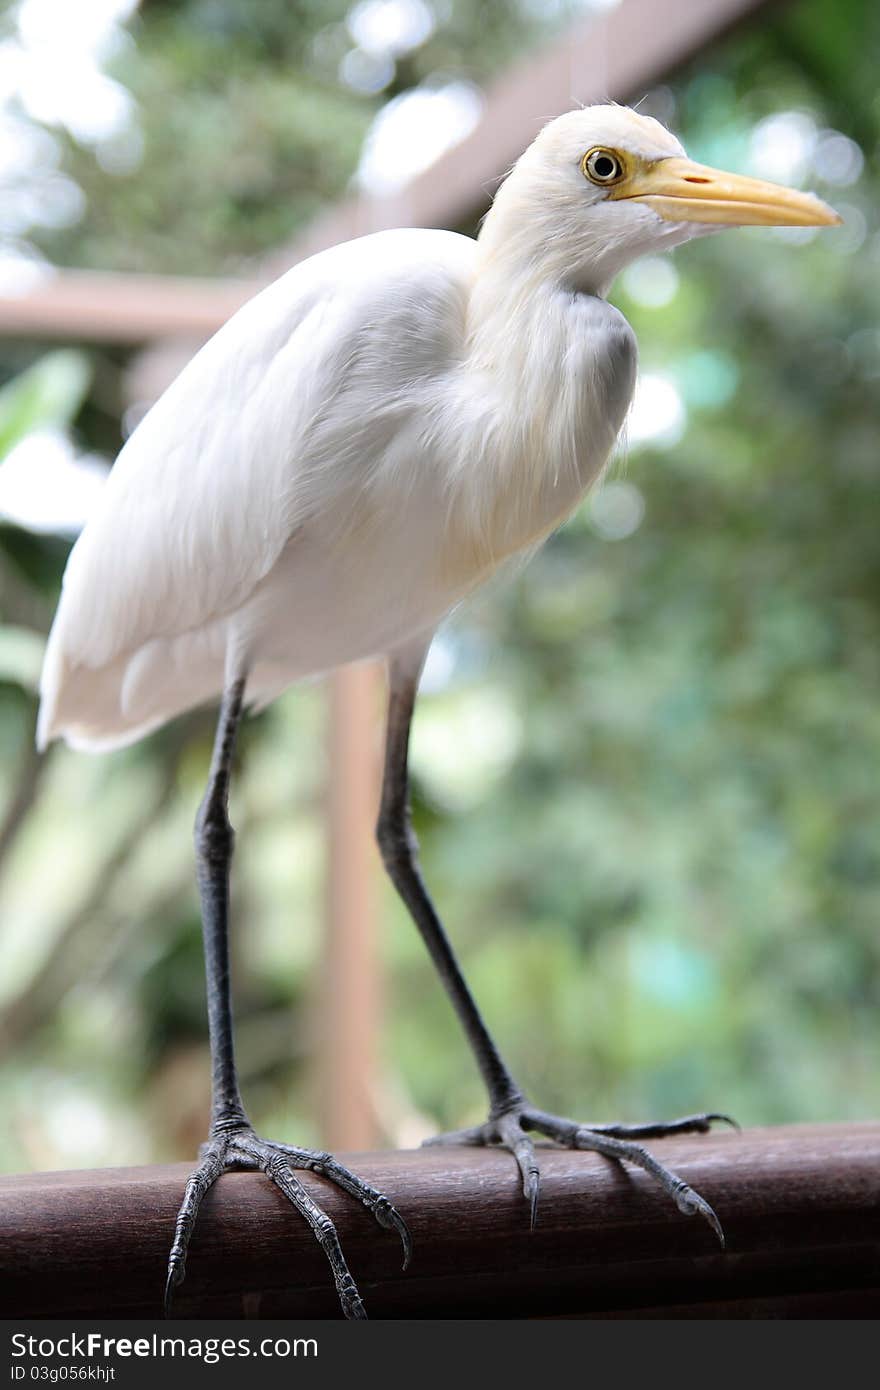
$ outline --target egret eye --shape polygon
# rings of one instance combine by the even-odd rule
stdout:
[[[608,185],[616,183],[623,177],[624,169],[621,159],[614,151],[605,148],[597,147],[587,152],[583,158],[581,167],[584,174],[592,182],[599,185]]]

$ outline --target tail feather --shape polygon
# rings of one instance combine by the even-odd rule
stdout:
[[[36,732],[37,747],[42,751],[55,739],[63,738],[71,747],[92,752],[106,751],[133,743],[178,714],[211,700],[223,687],[223,663],[203,651],[179,651],[184,639],[152,642],[132,653],[123,654],[104,666],[93,668],[72,662],[53,632],[48,645],[41,682],[41,699]]]

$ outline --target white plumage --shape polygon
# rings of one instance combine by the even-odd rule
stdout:
[[[472,369],[466,355],[468,300],[475,276],[476,244],[452,233],[413,230],[383,233],[327,251],[294,269],[241,310],[200,352],[133,433],[114,467],[102,506],[73,550],[47,658],[39,739],[63,732],[72,743],[90,747],[118,744],[221,690],[229,664],[251,665],[250,696],[267,699],[298,677],[387,649],[437,620],[500,559],[558,521],[599,469],[629,403],[627,390],[611,423],[590,422],[579,387],[596,341],[586,337],[574,357],[542,328],[541,383],[559,435],[568,433],[538,508],[523,507],[519,478],[528,437],[550,421],[524,422],[521,401],[506,393],[509,373]]]
[[[630,372],[609,419],[592,419],[594,398],[583,390],[601,364],[607,333],[629,334],[618,314],[601,301],[586,298],[573,318],[552,280],[542,289],[529,258],[540,233],[533,225],[516,267],[508,244],[481,254],[478,242],[448,232],[408,230],[381,233],[331,249],[297,266],[240,310],[198,354],[135,430],[114,466],[103,503],[72,551],[45,665],[38,737],[42,746],[61,733],[75,746],[96,749],[129,742],[187,707],[218,694],[231,667],[250,663],[249,698],[266,701],[297,678],[389,648],[433,625],[506,554],[540,538],[571,508],[602,466],[629,402]]]
[[[508,555],[540,541],[576,504],[606,461],[633,394],[635,351],[628,325],[603,297],[616,271],[643,251],[676,244],[709,228],[694,221],[668,220],[645,195],[616,199],[584,177],[583,152],[598,141],[627,149],[636,170],[683,162],[681,145],[656,121],[613,106],[569,113],[547,126],[504,183],[477,241],[451,233],[413,229],[384,232],[333,248],[298,265],[241,309],[197,355],[136,429],[115,463],[102,505],[72,551],[44,668],[38,743],[63,735],[72,745],[95,750],[130,742],[190,706],[212,698],[234,675],[248,671],[248,699],[264,703],[297,679],[368,655],[387,653],[437,622]]]

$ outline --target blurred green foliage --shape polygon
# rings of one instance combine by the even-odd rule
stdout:
[[[413,759],[424,866],[480,1001],[518,1076],[543,1106],[586,1117],[641,1119],[709,1107],[731,1110],[745,1123],[848,1118],[877,1113],[880,889],[880,529],[877,524],[880,351],[880,112],[875,79],[880,13],[868,0],[806,0],[762,13],[646,98],[699,159],[744,168],[759,124],[780,111],[808,119],[828,159],[808,182],[844,212],[845,226],[805,242],[758,230],[708,238],[679,252],[672,282],[623,277],[612,294],[638,332],[645,375],[663,380],[685,414],[668,435],[634,439],[603,487],[527,566],[494,583],[445,626],[416,721]],[[0,1036],[5,1036],[3,1162],[12,1168],[188,1155],[203,1136],[207,1085],[199,934],[189,828],[205,772],[212,717],[199,713],[126,752],[93,761],[56,748],[42,764],[30,753],[35,704],[30,682],[12,660],[0,661],[0,752],[9,790],[0,807]],[[144,7],[114,71],[137,100],[143,162],[113,175],[69,141],[64,165],[87,194],[80,221],[34,237],[60,263],[199,273],[231,272],[283,240],[344,190],[380,101],[440,71],[483,83],[540,32],[535,6],[450,4],[427,43],[398,60],[391,87],[371,97],[338,82],[346,4],[192,0]],[[236,883],[237,1004],[246,1097],[263,1131],[304,1140],[315,1135],[308,1087],[310,1006],[320,918],[323,715],[319,693],[306,687],[247,724],[233,814],[240,833]],[[391,1140],[481,1119],[484,1101],[472,1063],[416,934],[388,890],[385,943],[391,980],[380,1105]],[[0,526],[0,621],[19,635],[46,631],[67,543]],[[122,356],[91,351],[92,391],[76,422],[81,444],[110,451],[119,438]],[[865,167],[851,182],[837,177],[849,147],[828,144],[832,131],[856,143]],[[8,372],[28,364],[37,348],[3,347]]]
[[[62,427],[71,424],[81,408],[90,383],[88,362],[82,354],[66,349],[47,354],[30,368],[5,384],[0,390],[0,462],[6,457],[14,447],[30,434],[48,425]]]

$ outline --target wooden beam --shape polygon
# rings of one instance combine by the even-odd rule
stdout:
[[[411,1227],[415,1251],[409,1272],[401,1273],[398,1239],[377,1226],[360,1205],[312,1174],[302,1180],[336,1223],[354,1275],[372,1317],[733,1317],[876,1316],[880,1309],[878,1173],[880,1169],[880,1123],[755,1130],[653,1142],[651,1148],[714,1204],[729,1242],[724,1253],[703,1221],[681,1216],[648,1176],[587,1153],[542,1150],[544,1182],[538,1225],[531,1234],[513,1159],[506,1152],[449,1148],[348,1157],[349,1164],[393,1199]],[[0,1179],[0,1242],[4,1317],[159,1317],[168,1245],[190,1164],[162,1167],[40,1174]],[[179,1317],[338,1317],[339,1312],[323,1255],[304,1224],[262,1175],[241,1172],[223,1177],[204,1202],[175,1310]]]
[[[378,735],[382,668],[373,662],[339,668],[329,678],[325,891],[326,907],[321,947],[321,978],[314,1054],[321,1139],[330,1149],[368,1149],[379,1141],[376,1107],[382,976],[378,936],[378,887],[372,831],[378,814],[380,770]]]
[[[62,340],[136,343],[183,335],[204,341],[263,285],[263,281],[124,274],[74,270],[51,271],[25,294],[0,297],[0,333],[8,337],[45,337]]]

